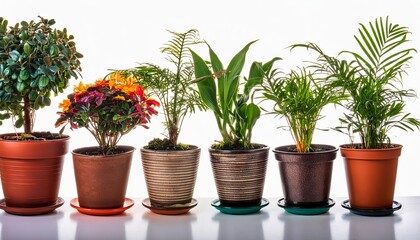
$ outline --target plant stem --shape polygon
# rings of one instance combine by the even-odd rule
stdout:
[[[24,97],[24,105],[23,109],[24,115],[24,131],[27,135],[28,134],[32,133],[33,128],[32,115],[32,111],[30,105],[30,100],[28,95],[27,93]]]

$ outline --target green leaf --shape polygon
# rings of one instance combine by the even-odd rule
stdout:
[[[21,117],[19,117],[15,123],[15,127],[17,128],[21,128],[22,127],[24,123],[24,119]]]
[[[40,88],[43,88],[47,86],[49,82],[49,78],[46,76],[44,75],[40,77],[38,85]]]
[[[32,90],[29,94],[29,99],[33,101],[34,100],[38,97],[38,95],[37,91]]]
[[[264,72],[263,68],[262,63],[258,62],[253,62],[251,66],[248,78],[244,88],[244,94],[249,95],[251,89],[257,85],[261,84],[264,76]]]
[[[51,71],[55,73],[56,73],[60,70],[58,66],[50,66],[49,69]]]
[[[20,53],[18,51],[14,50],[10,52],[10,58],[14,61],[18,61],[19,57],[20,57]]]
[[[29,70],[25,68],[26,69],[21,70],[19,75],[19,79],[23,81],[27,80],[30,76],[30,72]]]
[[[200,95],[204,103],[219,117],[222,115],[218,106],[216,95],[216,86],[213,78],[211,77],[212,75],[205,61],[198,55],[194,51],[190,50],[193,58],[195,73],[196,79],[196,83],[198,87]]]
[[[22,82],[17,82],[16,84],[16,88],[19,92],[23,92],[25,89],[25,84]]]
[[[247,128],[248,128],[250,132],[254,126],[256,122],[259,118],[261,114],[261,111],[259,107],[253,103],[250,103],[247,107],[246,111],[247,117],[246,121],[247,123]]]
[[[27,41],[24,45],[24,51],[28,56],[31,52],[31,47],[29,43]]]

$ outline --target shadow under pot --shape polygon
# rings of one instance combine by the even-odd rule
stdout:
[[[151,150],[144,148],[141,149],[141,156],[144,174],[148,193],[151,205],[158,207],[166,207],[178,204],[187,204],[191,203],[195,185],[201,149],[196,146],[190,145],[188,150],[167,151],[163,150]]]
[[[54,205],[57,202],[65,154],[68,152],[69,139],[71,139],[67,136],[61,139],[37,141],[0,140],[0,173],[3,191],[7,207],[22,208],[36,208]],[[17,134],[8,134],[0,135],[0,137],[13,136]]]
[[[218,194],[221,206],[229,207],[247,207],[260,205],[264,187],[269,149],[269,147],[264,145],[256,144],[259,148],[247,150],[229,150],[209,149],[211,164]]]
[[[334,146],[317,144],[312,145],[313,152],[301,153],[296,152],[296,148],[295,145],[289,145],[277,147],[273,150],[276,160],[278,160],[280,174],[285,202],[286,205],[292,207],[302,207],[309,208],[328,205],[333,165],[333,161],[336,157],[338,149]]]
[[[100,152],[99,147],[87,147],[75,149],[72,153],[73,157],[73,161],[78,197],[78,201],[81,207],[93,209],[104,209],[119,208],[123,206],[125,198],[132,158],[135,148],[130,146],[117,146],[116,149],[119,153],[111,155],[102,155]]]

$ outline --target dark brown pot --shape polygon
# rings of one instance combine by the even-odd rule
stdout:
[[[64,159],[65,155],[68,151],[69,137],[63,139],[40,141],[28,141],[0,140],[0,172],[4,196],[7,206],[12,207],[30,208],[48,206],[53,204],[57,201],[59,190]],[[16,134],[5,134],[0,136],[12,135]]]
[[[351,148],[351,145],[341,145],[340,148],[341,153],[344,159],[350,203],[351,207],[362,209],[378,209],[391,208],[393,201],[397,170],[398,163],[398,159],[401,153],[402,146],[400,145],[392,144],[396,147],[391,148],[377,149],[359,149]]]
[[[142,163],[149,197],[152,205],[159,206],[168,206],[176,204],[183,204],[190,203],[192,200],[196,179],[201,149],[196,146],[190,145],[190,150],[180,151],[159,151],[142,148],[141,153]]]
[[[290,145],[278,147],[273,150],[276,160],[278,160],[280,174],[285,202],[288,206],[293,206],[314,207],[328,204],[333,166],[333,161],[336,157],[338,149],[334,146],[317,144],[311,146],[319,151],[304,153],[293,152],[289,149],[294,149],[295,145]]]
[[[97,209],[118,208],[123,206],[125,198],[132,158],[135,148],[130,146],[117,146],[117,150],[121,150],[125,152],[112,155],[86,155],[87,152],[94,152],[100,149],[97,147],[87,147],[76,149],[72,152],[74,169],[79,203],[81,207],[88,208]]]
[[[238,207],[255,206],[260,205],[264,187],[266,172],[269,147],[262,145],[262,148],[249,150],[227,150],[209,149],[211,163],[217,190],[221,205],[231,207]]]

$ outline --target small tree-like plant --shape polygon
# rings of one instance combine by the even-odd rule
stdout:
[[[420,123],[418,119],[410,117],[410,113],[404,113],[405,99],[417,96],[413,89],[408,90],[402,89],[401,84],[409,61],[416,49],[403,47],[408,41],[409,32],[407,27],[391,23],[388,18],[378,18],[367,25],[360,24],[359,33],[355,38],[362,52],[342,51],[339,56],[345,55],[350,56],[349,61],[326,55],[315,43],[297,44],[292,47],[304,47],[316,51],[319,55],[318,60],[313,66],[320,72],[325,73],[334,86],[339,88],[350,96],[344,105],[348,111],[340,120],[344,126],[337,127],[336,130],[349,134],[352,145],[354,134],[360,134],[361,144],[354,144],[354,148],[371,149],[385,148],[390,146],[391,141],[388,135],[389,131],[395,127],[406,131],[420,128]]]
[[[51,95],[53,92],[55,96],[66,88],[71,77],[77,78],[81,70],[79,59],[83,57],[78,51],[77,53],[73,35],[68,34],[66,28],[60,30],[51,28],[55,23],[54,19],[49,20],[39,16],[39,21],[21,22],[9,27],[7,20],[0,18],[0,122],[10,117],[14,120],[14,124],[16,128],[24,127],[24,132],[28,135],[32,135],[35,117],[35,111],[51,104]]]
[[[149,142],[147,148],[155,150],[184,150],[189,148],[189,145],[178,143],[178,139],[184,120],[187,115],[195,112],[196,108],[201,110],[205,107],[202,102],[196,89],[190,83],[194,77],[194,71],[189,50],[189,47],[199,42],[199,34],[197,30],[192,29],[184,33],[179,33],[170,31],[172,38],[162,47],[161,52],[167,55],[167,60],[174,66],[174,70],[167,68],[163,68],[154,64],[141,64],[133,69],[123,70],[127,73],[136,76],[138,83],[150,90],[151,94],[157,97],[160,101],[165,119],[164,123],[166,130],[165,139],[156,138]]]

